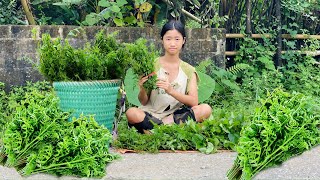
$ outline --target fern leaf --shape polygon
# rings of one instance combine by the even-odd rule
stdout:
[[[243,71],[244,70],[249,69],[250,65],[244,63],[240,63],[235,65],[234,65],[226,69],[226,71],[227,71],[233,74],[234,75],[235,75]]]

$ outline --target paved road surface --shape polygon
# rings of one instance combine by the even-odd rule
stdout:
[[[147,154],[127,153],[121,155],[122,159],[116,161],[111,163],[107,166],[107,175],[101,179],[122,180],[169,180],[173,179],[190,180],[203,180],[226,179],[226,173],[231,167],[236,156],[236,152],[221,152],[214,154],[207,155],[194,152],[192,153],[169,153]],[[254,179],[268,179],[272,180],[277,179],[315,179],[320,180],[320,145],[310,150],[299,156],[292,158],[281,165],[282,166],[267,169],[259,173]],[[92,178],[61,177],[59,178],[45,174],[39,174],[26,177],[22,177],[16,172],[14,168],[9,168],[0,166],[0,179],[7,180],[31,179],[40,180],[55,180],[60,179],[67,180],[94,179]]]

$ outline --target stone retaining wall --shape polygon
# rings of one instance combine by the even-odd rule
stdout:
[[[0,26],[0,82],[6,83],[6,90],[15,85],[22,85],[29,81],[34,81],[43,80],[43,78],[33,66],[26,59],[34,62],[38,62],[37,51],[37,45],[43,33],[49,33],[53,37],[69,38],[70,45],[80,46],[94,38],[95,34],[102,29],[105,29],[106,33],[110,33],[115,31],[119,32],[117,37],[120,42],[132,42],[141,37],[148,39],[148,41],[153,42],[158,48],[162,48],[160,38],[160,29],[156,28],[127,28],[123,27],[119,28],[115,27],[84,27],[82,28],[75,26],[9,26]],[[193,65],[197,64],[201,61],[209,58],[213,60],[215,64],[221,67],[225,67],[225,29],[202,29],[187,29],[187,41],[182,53],[181,58]],[[81,32],[78,36],[70,36],[70,31],[75,32],[75,29]]]

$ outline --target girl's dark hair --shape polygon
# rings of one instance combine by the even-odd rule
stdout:
[[[175,30],[174,29],[181,33],[181,36],[182,34],[183,38],[186,38],[186,34],[184,24],[177,20],[171,20],[165,24],[162,28],[160,35],[161,35],[161,39],[163,39],[163,37],[167,31],[171,30]]]

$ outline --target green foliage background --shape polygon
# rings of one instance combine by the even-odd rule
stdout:
[[[24,17],[24,13],[20,5],[19,5],[17,0],[4,0],[0,2],[0,25],[11,24],[23,25],[26,24]]]

